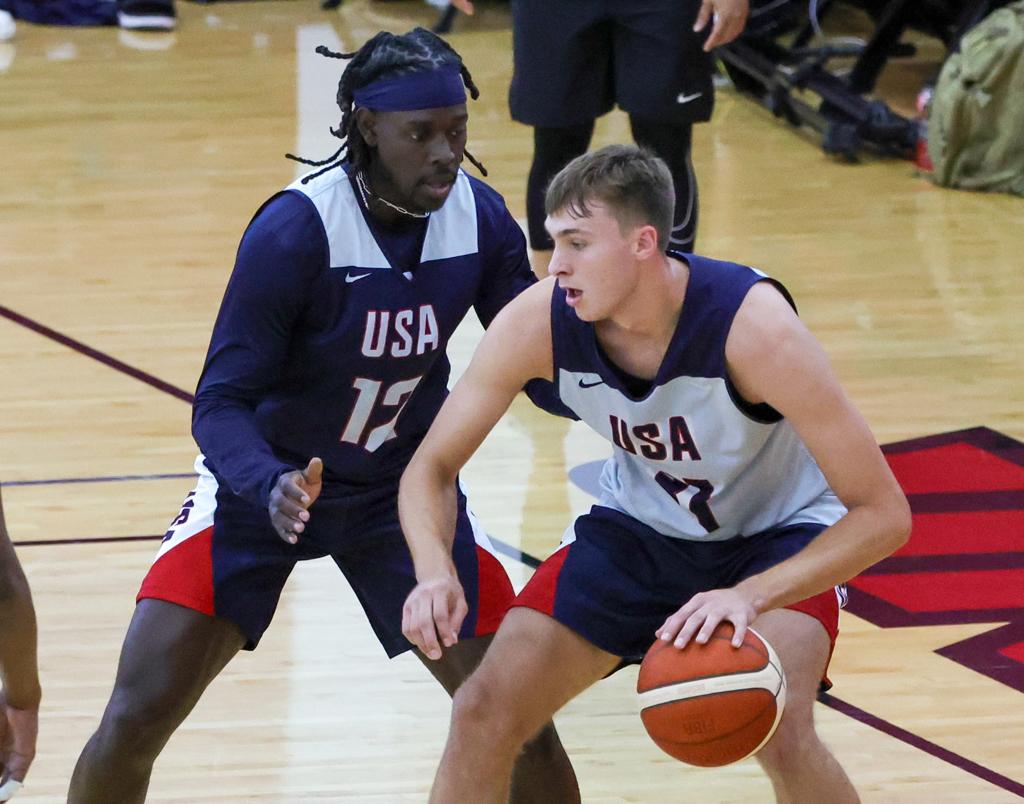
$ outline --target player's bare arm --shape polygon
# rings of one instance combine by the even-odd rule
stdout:
[[[788,419],[817,462],[833,491],[848,509],[848,513],[795,556],[727,590],[718,590],[694,596],[658,630],[659,636],[683,645],[693,637],[704,643],[720,621],[729,619],[737,629],[734,643],[738,645],[747,626],[760,612],[789,605],[846,581],[894,551],[907,540],[910,530],[910,509],[867,424],[843,391],[821,347],[779,292],[766,281],[754,286],[738,311],[725,347],[730,376],[741,395],[751,403],[767,402]]]
[[[0,692],[0,801],[6,801],[19,789],[34,759],[38,729],[38,715],[41,696],[37,660],[37,632],[35,615],[29,586],[6,530],[2,505],[0,501],[0,678],[2,685]]]
[[[399,495],[399,515],[415,565],[418,584],[410,594],[403,609],[403,634],[431,659],[441,658],[442,648],[454,645],[467,607],[451,556],[451,542],[455,527],[456,509],[456,476],[508,408],[525,383],[533,378],[553,379],[550,319],[550,300],[554,281],[548,280],[533,286],[507,305],[489,326],[465,374],[456,384],[403,475]]]

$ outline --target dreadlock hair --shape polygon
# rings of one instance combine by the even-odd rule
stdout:
[[[435,69],[448,65],[457,65],[464,84],[473,100],[479,98],[479,91],[458,53],[439,36],[420,26],[405,34],[399,35],[384,31],[379,32],[353,53],[337,53],[321,45],[316,48],[317,53],[329,58],[350,60],[340,79],[337,92],[337,103],[342,114],[339,127],[330,129],[331,134],[344,142],[334,154],[323,160],[310,160],[288,153],[285,157],[311,166],[326,166],[321,170],[302,179],[303,184],[348,162],[358,171],[368,166],[371,152],[356,125],[353,100],[354,91],[386,76],[396,76]],[[483,165],[466,150],[465,157],[486,177],[487,171]]]

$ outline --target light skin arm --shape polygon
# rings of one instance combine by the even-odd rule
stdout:
[[[402,527],[414,561],[417,585],[407,598],[403,612],[402,633],[430,659],[440,659],[443,649],[456,644],[459,630],[468,609],[451,554],[456,521],[456,477],[529,379],[552,377],[550,302],[553,280],[547,280],[531,287],[507,305],[489,326],[467,370],[455,386],[404,473],[400,484],[399,511]]]
[[[712,30],[702,49],[708,52],[719,46],[727,44],[739,36],[745,27],[749,12],[749,0],[703,0],[694,25],[694,31],[698,32],[705,29],[709,22],[712,22]]]
[[[732,587],[698,594],[688,601],[657,630],[658,637],[682,647],[692,638],[704,644],[719,623],[727,619],[735,626],[734,644],[739,646],[748,625],[762,612],[798,602],[846,581],[893,552],[908,539],[911,510],[866,423],[842,390],[821,347],[775,288],[763,281],[750,290],[736,317],[725,348],[729,374],[742,396],[752,403],[767,402],[786,417],[807,446],[832,489],[849,511],[796,555]]]
[[[23,781],[35,756],[39,708],[41,696],[38,672],[36,618],[28,584],[6,530],[2,506],[0,501],[0,676],[4,684],[0,696],[0,790],[8,780]],[[6,800],[6,793],[0,799]]]

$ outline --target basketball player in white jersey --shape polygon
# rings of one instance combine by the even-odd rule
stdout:
[[[498,315],[403,476],[398,507],[419,582],[406,601],[402,631],[428,656],[437,659],[455,643],[466,604],[449,552],[456,519],[456,476],[529,378],[553,379],[563,403],[614,446],[601,478],[600,502],[570,526],[558,551],[545,561],[513,604],[482,664],[456,695],[451,730],[430,800],[434,802],[505,802],[514,759],[523,744],[564,704],[624,663],[637,662],[657,637],[681,648],[692,639],[703,644],[721,621],[732,622],[737,646],[753,622],[780,655],[788,683],[786,710],[773,739],[756,755],[782,802],[855,802],[858,796],[846,774],[815,733],[812,711],[838,633],[838,586],[898,548],[909,537],[910,508],[866,424],[840,387],[819,344],[802,324],[782,286],[751,268],[666,250],[672,221],[672,178],[661,160],[631,146],[612,146],[574,160],[553,181],[546,197],[547,227],[555,243],[549,279],[524,292]]]

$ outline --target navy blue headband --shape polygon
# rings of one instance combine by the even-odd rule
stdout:
[[[452,65],[447,65],[435,70],[422,71],[380,79],[353,91],[353,98],[356,106],[377,111],[407,111],[455,106],[466,103],[466,94],[459,67]]]

